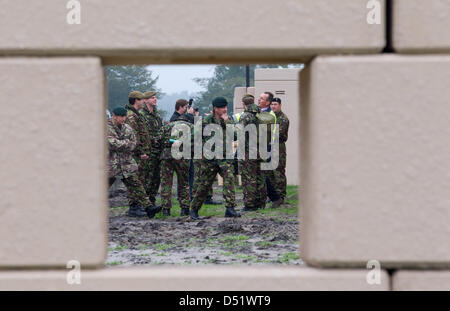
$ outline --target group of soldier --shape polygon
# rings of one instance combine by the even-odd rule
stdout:
[[[153,91],[146,92],[132,91],[129,95],[129,103],[124,107],[115,108],[111,119],[108,120],[109,183],[110,187],[117,178],[121,178],[127,189],[130,203],[128,215],[134,217],[153,217],[162,210],[165,216],[170,216],[172,192],[173,174],[177,174],[177,194],[182,216],[189,216],[194,220],[199,218],[198,212],[204,203],[219,203],[212,200],[212,186],[218,173],[223,179],[223,196],[226,208],[225,217],[240,217],[240,213],[235,210],[235,175],[240,173],[244,199],[244,212],[265,208],[268,196],[272,203],[271,207],[275,208],[281,206],[286,198],[286,142],[288,138],[289,120],[281,110],[281,100],[269,92],[262,93],[255,105],[255,98],[247,93],[242,99],[243,112],[231,116],[227,114],[228,101],[223,97],[216,97],[212,102],[212,111],[200,119],[194,118],[198,113],[198,109],[194,110],[189,102],[183,99],[178,100],[175,105],[175,112],[170,122],[163,121],[157,109],[157,94]],[[259,116],[263,113],[270,114],[275,119],[273,128],[279,133],[277,142],[279,153],[278,167],[271,170],[261,170],[261,163],[267,159],[248,157],[255,145],[245,138],[245,157],[238,159],[228,159],[223,148],[224,156],[211,159],[204,157],[193,159],[193,150],[190,158],[172,156],[174,144],[182,149],[180,142],[173,134],[174,127],[182,125],[191,131],[193,140],[195,129],[199,125],[202,129],[209,124],[215,124],[222,129],[223,147],[227,141],[227,124],[259,125]],[[257,147],[261,144],[270,152],[272,142],[258,141]],[[161,206],[156,206],[156,196],[161,185]],[[213,136],[202,136],[202,146]],[[193,122],[201,122],[195,127]]]

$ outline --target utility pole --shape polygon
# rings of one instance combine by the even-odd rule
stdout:
[[[246,87],[247,89],[250,85],[250,70],[249,65],[246,65]]]

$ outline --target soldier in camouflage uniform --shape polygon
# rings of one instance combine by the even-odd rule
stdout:
[[[224,181],[223,190],[223,194],[226,204],[226,208],[225,217],[241,217],[235,210],[235,199],[234,172],[233,159],[226,159],[226,148],[225,148],[227,137],[226,128],[226,124],[232,124],[234,123],[231,118],[227,115],[227,102],[225,98],[221,97],[216,97],[213,101],[213,114],[209,115],[203,119],[202,124],[203,129],[209,124],[217,124],[222,128],[223,138],[223,159],[202,159],[200,171],[200,175],[197,188],[195,192],[193,200],[191,202],[191,209],[190,211],[191,219],[198,219],[198,212],[205,200],[209,188],[212,184],[218,172],[222,176]],[[203,145],[212,137],[207,136],[203,136]]]
[[[144,108],[139,111],[140,115],[143,119],[145,124],[150,131],[150,138],[151,142],[150,151],[148,155],[149,157],[143,166],[145,173],[145,180],[144,187],[152,205],[155,205],[156,197],[160,184],[160,165],[162,149],[161,138],[162,140],[162,129],[163,123],[156,107],[157,102],[156,93],[151,91],[144,93]]]
[[[245,159],[239,160],[239,167],[241,172],[242,186],[244,198],[244,207],[243,211],[250,211],[265,207],[266,200],[265,195],[265,179],[263,174],[260,169],[261,159],[249,159],[250,152],[250,143],[249,139],[251,139],[246,132],[245,143]],[[254,104],[254,98],[246,95],[242,100],[245,111],[239,116],[239,124],[243,125],[244,127],[253,123],[257,129],[256,133],[259,133],[258,128],[258,121],[256,114],[260,112],[260,108]],[[257,156],[259,143],[256,143],[255,148],[251,150]]]
[[[188,184],[190,160],[192,158],[193,148],[193,125],[188,117],[184,115],[180,115],[175,121],[168,124],[163,127],[163,141],[164,149],[162,154],[161,173],[161,193],[163,212],[165,216],[170,216],[172,189],[173,177],[174,171],[177,175],[178,199],[181,209],[181,216],[188,216],[190,200],[189,195],[189,184]],[[176,140],[179,137],[172,137],[171,134],[173,128],[179,126],[185,126],[188,128],[191,134],[191,153],[188,158],[174,159],[172,156],[172,143],[170,139]]]
[[[145,170],[146,164],[145,162],[148,160],[149,156],[151,143],[150,134],[150,130],[146,125],[143,119],[139,113],[143,106],[144,96],[145,95],[138,91],[132,91],[129,95],[129,103],[125,107],[127,110],[127,118],[126,122],[133,130],[136,136],[137,142],[136,147],[133,152],[133,156],[135,160],[138,165],[138,175],[141,182],[144,186],[146,183],[148,178]]]
[[[194,194],[198,186],[198,181],[201,175],[201,168],[202,160],[197,159],[195,160],[194,161],[194,179],[193,192]],[[212,183],[208,189],[206,198],[204,204],[217,205],[223,204],[221,202],[213,200],[212,195],[213,197],[213,185]]]
[[[136,204],[131,205],[128,213],[129,216],[141,217],[147,215],[152,219],[158,210],[151,207],[141,183],[137,175],[138,166],[133,158],[132,153],[136,146],[136,137],[133,131],[129,125],[125,124],[126,118],[126,109],[120,107],[113,110],[113,118],[108,121],[108,134],[107,138],[108,144],[108,167],[109,187],[113,184],[117,177],[121,177],[127,189],[130,201]]]
[[[281,98],[274,98],[271,103],[271,110],[275,113],[276,117],[276,121],[279,132],[279,163],[277,169],[272,172],[274,173],[270,176],[271,180],[270,180],[280,197],[280,201],[284,201],[286,197],[286,193],[287,181],[285,172],[286,168],[286,142],[288,138],[289,122],[288,118],[281,110]]]

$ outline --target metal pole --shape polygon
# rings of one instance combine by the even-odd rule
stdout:
[[[246,65],[246,87],[248,88],[250,85],[250,70],[249,65]]]

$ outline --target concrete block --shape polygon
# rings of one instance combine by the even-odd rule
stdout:
[[[65,267],[68,260],[79,260],[83,266],[95,266],[103,264],[106,256],[107,230],[107,210],[106,177],[104,77],[100,58],[0,58],[0,118],[4,121],[0,131],[0,179],[2,183],[0,190],[0,267]]]
[[[400,270],[393,275],[392,280],[392,289],[396,291],[450,291],[450,271],[446,270],[440,271],[416,271]]]
[[[415,0],[394,0],[393,5],[393,46],[397,52],[408,53],[450,53],[450,0],[431,0],[427,1]]]
[[[335,1],[325,1],[307,0],[282,2],[274,0],[223,1],[191,0],[187,6],[184,0],[167,1],[163,0],[109,0],[81,1],[80,24],[69,24],[66,17],[74,12],[66,8],[67,1],[55,0],[38,1],[19,0],[0,0],[0,5],[3,9],[0,13],[0,54],[84,55],[88,53],[102,56],[106,64],[131,63],[213,62],[232,60],[262,61],[267,60],[298,60],[304,56],[310,56],[320,53],[376,53],[385,46],[384,25],[368,25],[366,18],[369,11],[366,7],[366,1],[343,0]]]
[[[445,267],[450,265],[449,227],[450,219],[450,128],[447,123],[450,117],[448,82],[450,78],[450,56],[409,56],[382,55],[378,56],[332,57],[318,57],[301,72],[301,180],[304,187],[300,195],[300,242],[303,260],[312,265],[327,267],[365,266],[366,262],[373,259],[380,261],[383,268],[412,268]]]
[[[69,271],[30,271],[0,272],[0,290],[118,290],[173,291],[246,291],[291,290],[369,290],[380,291],[389,289],[389,278],[386,272],[380,270],[380,284],[374,284],[370,285],[367,281],[367,270],[322,270],[309,268],[283,267],[210,267],[165,267],[116,269],[112,268],[99,270],[81,271],[80,278],[81,284],[68,285],[67,278],[74,280],[74,273]]]

